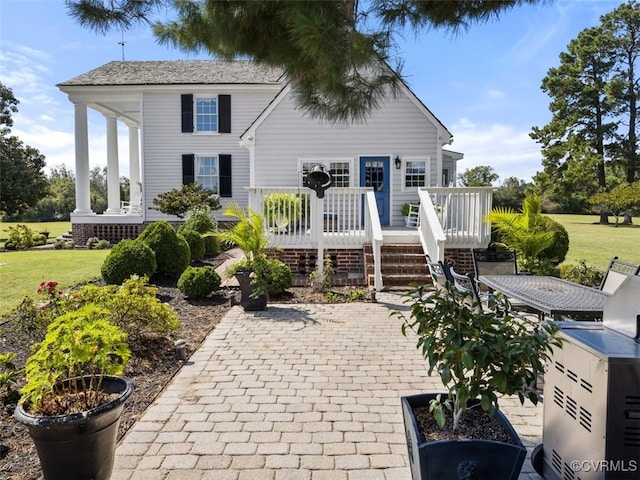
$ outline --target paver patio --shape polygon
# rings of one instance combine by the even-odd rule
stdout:
[[[402,307],[402,296],[390,293],[378,293],[379,303],[323,304],[270,304],[265,312],[244,312],[239,306],[233,307],[156,401],[127,434],[118,447],[113,480],[167,479],[220,480],[410,480],[410,474],[399,398],[403,395],[442,390],[439,378],[427,376],[424,360],[416,349],[414,339],[402,337],[399,319],[389,317],[390,309]],[[542,405],[520,404],[516,397],[501,400],[501,407],[529,450],[542,441]],[[520,479],[541,480],[526,459]]]

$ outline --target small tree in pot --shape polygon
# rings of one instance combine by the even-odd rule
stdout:
[[[108,479],[112,472],[119,419],[126,401],[132,392],[132,384],[127,378],[114,376],[121,374],[130,355],[126,334],[108,321],[109,312],[91,303],[58,317],[48,326],[46,336],[27,361],[26,372],[27,384],[21,389],[22,399],[15,411],[16,419],[27,426],[38,451],[45,478],[86,479]]]
[[[414,479],[439,478],[457,478],[456,468],[468,461],[478,473],[476,478],[517,478],[526,452],[515,432],[498,409],[498,395],[517,395],[522,403],[528,398],[535,404],[538,400],[537,393],[528,386],[534,384],[553,346],[560,344],[554,335],[558,328],[553,324],[539,324],[538,319],[515,318],[507,312],[486,312],[470,301],[469,294],[457,291],[447,282],[447,288],[431,292],[420,286],[411,294],[409,319],[401,312],[393,312],[403,320],[402,331],[407,336],[409,329],[417,334],[417,346],[427,361],[429,374],[438,373],[448,392],[441,394],[433,394],[426,398],[421,395],[402,398]],[[479,407],[489,414],[496,415],[506,422],[506,430],[512,434],[515,445],[507,445],[506,451],[515,456],[502,464],[493,448],[504,449],[498,445],[479,445],[477,457],[468,454],[474,440],[451,441],[451,448],[464,448],[464,453],[459,461],[454,461],[455,453],[446,452],[444,465],[435,465],[444,452],[439,449],[434,458],[427,451],[429,445],[418,432],[408,431],[417,425],[411,409],[418,405],[427,405],[439,426],[444,426],[449,411],[452,416],[453,431],[457,429],[466,410]],[[489,470],[495,466],[502,470]]]

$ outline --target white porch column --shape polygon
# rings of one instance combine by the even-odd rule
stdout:
[[[73,213],[86,214],[93,213],[91,209],[90,200],[89,156],[88,139],[87,106],[82,103],[74,103],[74,123],[75,145],[76,193],[76,207]]]
[[[140,201],[142,195],[140,182],[141,182],[140,170],[139,145],[139,131],[137,127],[133,125],[128,125],[129,129],[129,154],[130,176],[130,199],[131,205],[137,205]]]
[[[106,116],[107,150],[107,177],[108,207],[105,213],[120,213],[120,197],[119,174],[118,144],[117,133],[117,120],[115,116]]]

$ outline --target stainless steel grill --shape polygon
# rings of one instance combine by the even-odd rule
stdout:
[[[563,347],[556,350],[545,368],[543,444],[538,446],[532,456],[533,467],[547,480],[619,480],[640,478],[640,276],[630,276],[616,291],[605,306],[602,323],[586,322],[560,322]]]

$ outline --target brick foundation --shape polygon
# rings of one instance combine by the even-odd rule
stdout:
[[[471,249],[445,249],[445,260],[451,263],[456,273],[465,274],[469,273],[474,274],[473,258],[472,257]]]
[[[335,273],[335,281],[336,285],[366,285],[363,249],[326,249],[325,254],[330,256],[332,265]],[[294,284],[297,286],[306,285],[309,275],[316,269],[317,261],[317,249],[283,249],[281,250],[272,252],[270,256],[278,259],[290,267],[294,277]]]
[[[74,243],[78,246],[84,246],[89,238],[94,237],[106,240],[113,244],[117,243],[121,240],[126,239],[135,239],[151,222],[147,222],[140,224],[72,224],[72,235]],[[183,222],[175,222],[170,222],[175,229]]]

